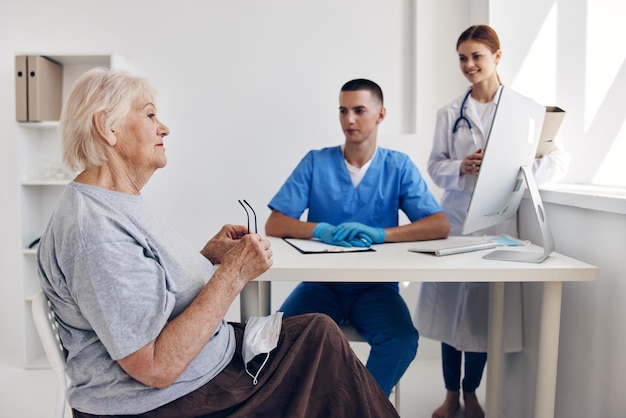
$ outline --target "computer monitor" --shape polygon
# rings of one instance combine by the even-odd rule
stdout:
[[[535,157],[546,111],[545,107],[505,86],[500,89],[495,114],[485,148],[482,162],[469,205],[462,231],[466,234],[495,225],[516,215],[526,186],[529,191],[543,239],[543,254],[527,250],[512,249],[492,251],[483,258],[527,262],[542,262],[554,249],[554,244],[531,168]]]

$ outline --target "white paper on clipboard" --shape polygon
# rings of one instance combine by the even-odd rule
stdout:
[[[284,238],[282,239],[288,243],[303,254],[330,253],[340,253],[359,252],[376,251],[370,247],[345,247],[328,244],[316,239],[306,239]]]

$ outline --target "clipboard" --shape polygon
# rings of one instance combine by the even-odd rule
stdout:
[[[376,252],[372,247],[345,247],[328,244],[316,239],[307,239],[283,238],[284,241],[303,254],[331,254],[344,253],[367,252]]]
[[[540,158],[551,151],[556,146],[554,142],[566,113],[563,109],[555,106],[546,106],[546,112],[535,158]]]

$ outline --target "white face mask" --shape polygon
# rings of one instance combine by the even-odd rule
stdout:
[[[253,379],[253,384],[257,385],[260,372],[267,362],[269,358],[269,354],[277,345],[282,325],[283,312],[278,312],[264,317],[249,317],[245,328],[242,349],[242,354],[246,371]],[[254,375],[248,371],[247,364],[260,354],[266,354],[266,357],[259,369]]]

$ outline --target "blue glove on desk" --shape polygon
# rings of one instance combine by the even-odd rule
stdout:
[[[372,243],[372,241],[370,237],[361,233],[358,233],[353,239],[349,239],[347,238],[344,240],[348,242],[354,247],[359,247],[363,248],[370,247]]]
[[[350,242],[354,240],[367,237],[371,242],[375,244],[384,242],[385,234],[384,230],[381,228],[372,227],[356,222],[350,222],[348,223],[342,223],[335,228],[333,236],[337,240],[344,240]]]
[[[327,223],[321,222],[315,227],[313,231],[313,236],[328,244],[340,246],[345,247],[351,247],[352,245],[348,242],[342,239],[336,239],[334,236],[334,232],[336,227]]]

